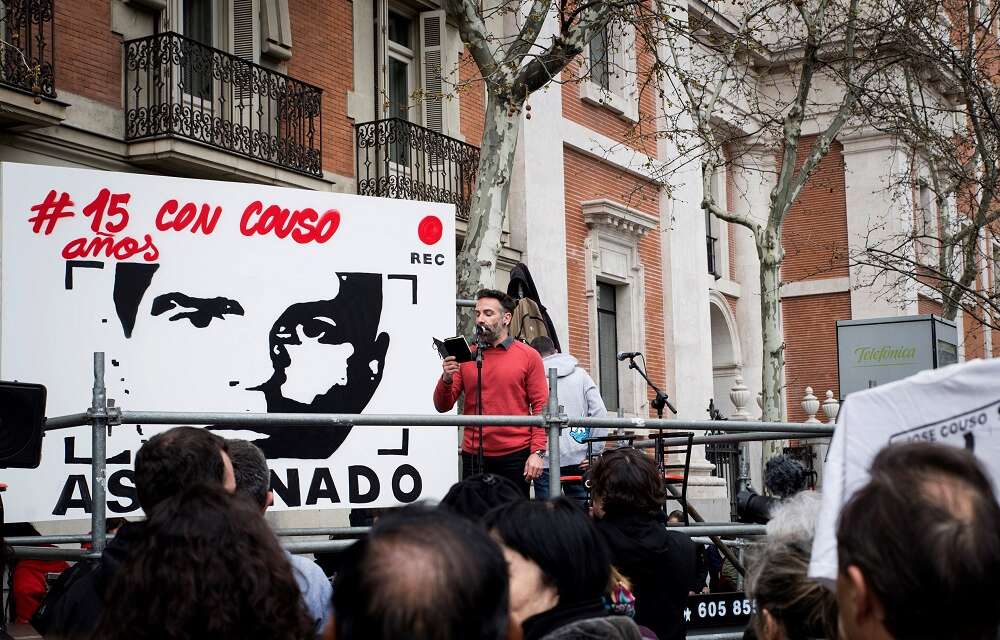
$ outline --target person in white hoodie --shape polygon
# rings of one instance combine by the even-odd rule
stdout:
[[[551,339],[547,336],[538,336],[529,343],[542,357],[545,372],[555,367],[558,377],[558,401],[568,417],[606,417],[607,412],[598,387],[589,374],[579,366],[577,359],[570,355],[557,352]],[[587,437],[606,437],[608,429],[604,428],[592,429],[576,427],[562,430],[559,444],[561,476],[582,476],[587,466]],[[545,454],[542,474],[534,483],[536,499],[549,499],[549,455]],[[581,504],[586,501],[586,493],[582,482],[564,482],[563,491],[566,496],[579,500]],[[603,443],[594,443],[593,450],[596,454],[603,449]]]

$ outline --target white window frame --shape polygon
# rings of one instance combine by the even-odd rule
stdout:
[[[585,50],[585,67],[586,75],[580,83],[580,97],[585,102],[606,108],[628,121],[635,122],[639,121],[638,104],[637,60],[635,30],[633,26],[615,23],[607,25],[608,56],[609,89],[605,89],[599,84],[591,80],[590,73],[593,62],[590,57],[589,43]]]
[[[644,267],[639,255],[639,240],[647,233],[657,228],[657,222],[648,216],[613,200],[600,199],[581,202],[585,223],[590,231],[584,241],[585,253],[589,258],[585,262],[586,293],[588,301],[588,326],[591,375],[600,386],[597,317],[597,285],[599,281],[616,286],[616,313],[618,349],[645,352],[645,301]],[[645,384],[628,374],[627,363],[618,362],[619,404],[626,416],[646,417],[649,409]]]
[[[386,99],[383,103],[383,118],[392,117],[388,94],[389,88],[388,68],[390,59],[404,62],[407,66],[406,120],[423,126],[423,117],[419,118],[419,122],[413,120],[415,107],[412,103],[411,99],[417,89],[419,78],[418,72],[419,68],[418,49],[405,46],[388,39],[388,23],[385,31],[386,55],[385,61],[386,71]],[[391,3],[387,6],[386,18],[391,12],[407,18],[410,22],[410,41],[412,45],[419,46],[419,13],[397,4]]]

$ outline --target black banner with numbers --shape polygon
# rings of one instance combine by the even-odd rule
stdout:
[[[748,622],[752,613],[756,612],[756,603],[743,592],[703,594],[689,596],[684,615],[688,629],[696,629],[714,627],[732,627],[745,626]]]

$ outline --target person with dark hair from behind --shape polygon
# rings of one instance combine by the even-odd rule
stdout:
[[[869,482],[850,498],[841,511],[837,529],[838,563],[837,594],[841,635],[848,640],[996,640],[1000,623],[1000,509],[988,475],[972,452],[942,444],[913,443],[888,446],[879,452],[872,463]]]
[[[450,512],[421,505],[411,505],[396,510],[378,520],[367,536],[345,550],[333,589],[333,619],[326,636],[342,640],[467,640],[505,640],[508,636],[508,589],[507,570],[501,550],[481,526]]]
[[[807,577],[810,553],[820,508],[820,500],[814,492],[801,492],[776,506],[767,525],[767,538],[751,551],[747,581],[747,593],[756,601],[757,610],[745,635],[744,639],[775,640],[822,639],[837,640],[837,606],[835,594],[822,584]]]
[[[617,640],[639,640],[640,630],[629,617],[609,615],[603,599],[610,583],[611,563],[607,548],[585,512],[569,498],[562,497],[548,501],[519,501],[499,508],[487,514],[484,524],[501,543],[510,574],[510,602],[512,622],[521,625],[524,640],[582,640],[590,638],[603,638]]]
[[[481,522],[484,516],[493,509],[510,503],[526,499],[521,489],[505,477],[492,474],[478,474],[464,479],[453,485],[439,503],[441,507],[477,522]]]
[[[485,346],[482,355],[482,412],[477,403],[477,364],[473,361],[459,363],[453,355],[442,360],[442,371],[433,393],[434,406],[440,412],[449,411],[464,395],[462,413],[466,415],[541,415],[548,397],[548,386],[539,353],[508,334],[515,301],[504,292],[484,288],[476,293],[475,318],[477,330]],[[462,444],[462,478],[484,472],[505,476],[518,486],[526,498],[530,491],[530,483],[541,475],[548,436],[544,428],[517,426],[495,426],[482,429],[465,426]],[[483,468],[479,468],[479,449],[483,452]]]
[[[604,452],[595,462],[590,478],[595,524],[610,549],[612,564],[631,582],[636,600],[636,623],[651,629],[660,640],[685,640],[685,631],[683,612],[695,575],[695,545],[686,534],[666,529],[663,511],[665,495],[663,481],[652,459],[635,448],[622,448]]]
[[[226,443],[222,438],[202,428],[181,426],[153,435],[137,452],[134,465],[134,479],[139,505],[149,518],[153,515],[161,503],[192,486],[206,483],[220,486],[231,492],[235,490],[235,481]],[[145,522],[128,522],[121,527],[96,562],[83,561],[63,573],[31,622],[45,638],[75,638],[89,636],[101,614],[107,588],[118,571],[144,537]]]
[[[93,640],[184,640],[188,639],[237,640],[264,638],[271,640],[307,640],[315,637],[314,625],[302,605],[301,595],[286,556],[255,502],[226,492],[220,485],[199,484],[163,501],[148,519],[144,535],[115,576],[109,589],[107,604],[94,633]]]
[[[229,455],[232,461],[236,484],[236,494],[248,497],[264,512],[273,504],[273,495],[270,484],[270,473],[265,456],[261,449],[249,441],[233,439],[227,440]],[[318,565],[305,557],[284,551],[285,556],[291,565],[296,582],[302,594],[303,603],[312,621],[317,634],[322,632],[330,614],[330,602],[332,589],[329,580]]]

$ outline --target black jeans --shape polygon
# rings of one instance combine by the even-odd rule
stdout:
[[[462,451],[462,479],[479,473],[490,473],[507,478],[513,482],[523,493],[528,498],[530,483],[524,479],[524,470],[527,459],[531,452],[529,448],[500,456],[484,456],[483,470],[478,468],[478,455]]]

